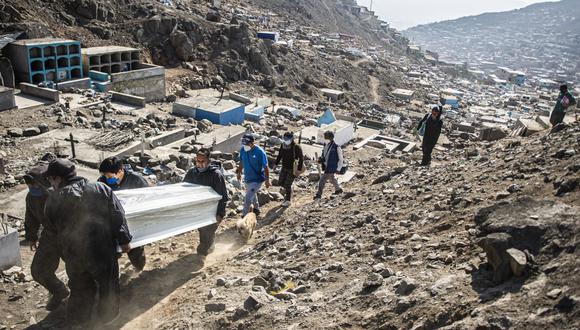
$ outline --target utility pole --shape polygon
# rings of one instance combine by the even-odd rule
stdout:
[[[371,0],[370,3],[370,11],[372,11],[373,5],[373,0]]]

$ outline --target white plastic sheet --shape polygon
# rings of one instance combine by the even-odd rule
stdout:
[[[174,236],[215,223],[217,207],[221,196],[210,187],[184,183],[120,191],[114,192],[124,207],[127,220],[133,239],[131,243],[131,247],[138,247]]]

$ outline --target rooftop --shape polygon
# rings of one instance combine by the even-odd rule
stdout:
[[[411,90],[401,89],[397,89],[392,92],[392,93],[398,95],[412,96],[414,93],[415,92]]]
[[[27,39],[14,41],[13,44],[27,46],[48,45],[59,43],[75,43],[79,41],[77,41],[69,39],[51,38],[41,38],[37,39]]]
[[[82,54],[91,55],[99,55],[112,53],[125,52],[129,52],[140,51],[139,49],[135,48],[120,46],[103,46],[99,47],[95,47],[83,48],[82,50]]]
[[[324,94],[341,95],[345,93],[343,92],[338,90],[323,88],[319,90]]]
[[[243,106],[243,104],[227,99],[223,99],[219,100],[219,98],[208,96],[200,96],[196,97],[193,97],[181,99],[175,103],[183,105],[188,106],[210,112],[217,113],[222,113],[227,112],[236,108]]]

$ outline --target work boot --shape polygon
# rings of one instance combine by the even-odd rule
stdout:
[[[68,296],[69,294],[68,290],[59,293],[50,297],[46,304],[45,309],[49,311],[53,311],[57,309]]]
[[[128,253],[128,257],[131,263],[138,271],[142,271],[144,268],[146,264],[146,258],[143,247],[139,247],[137,248],[131,249]]]
[[[291,204],[291,202],[289,201],[285,201],[282,203],[282,207],[286,207],[285,208],[290,206]]]
[[[316,194],[313,199],[316,200],[320,200],[321,199],[321,195]]]
[[[334,195],[338,195],[343,193],[344,192],[342,188],[339,189],[334,192]]]

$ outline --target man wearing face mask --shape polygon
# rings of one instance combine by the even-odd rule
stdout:
[[[48,161],[56,158],[51,154],[47,154],[42,161],[28,171],[24,177],[24,179],[29,188],[29,192],[26,198],[25,229],[25,238],[30,242],[32,250],[36,250],[31,264],[31,274],[34,280],[45,288],[51,295],[45,307],[49,311],[55,310],[69,294],[67,287],[55,274],[60,262],[61,257],[55,236],[49,230],[42,230],[41,234],[39,239],[39,233],[41,226],[46,228],[46,220],[44,212],[46,201],[49,195],[49,189],[50,185],[44,176],[48,166]]]
[[[110,187],[113,191],[118,190],[134,189],[148,187],[148,183],[145,178],[133,171],[130,165],[125,165],[121,159],[116,157],[109,157],[101,162],[99,169],[101,176],[97,181],[105,184]],[[146,263],[146,259],[144,247],[138,247],[130,250],[128,254],[128,257],[131,263],[137,270],[142,271]]]
[[[195,162],[195,167],[191,168],[186,175],[183,182],[212,187],[211,188],[223,197],[219,202],[216,215],[217,223],[204,227],[199,229],[200,242],[197,248],[197,253],[203,263],[207,255],[212,252],[215,240],[215,234],[220,224],[226,216],[226,206],[228,199],[228,192],[226,186],[225,180],[220,170],[220,167],[211,163],[210,155],[211,153],[209,149],[203,148],[197,152]]]
[[[432,152],[439,138],[442,128],[443,122],[441,118],[442,107],[438,106],[433,106],[432,109],[431,114],[427,114],[419,123],[417,130],[422,131],[423,137],[422,146],[423,156],[421,166],[428,166],[431,162],[431,158]]]
[[[334,133],[331,131],[326,131],[324,134],[325,143],[323,148],[322,155],[318,161],[323,168],[324,172],[319,181],[318,190],[314,198],[316,200],[321,198],[327,181],[331,182],[335,189],[335,196],[344,192],[337,180],[336,174],[339,174],[344,165],[343,153],[341,147],[334,142]]]
[[[285,196],[285,200],[282,206],[287,207],[291,205],[292,189],[292,185],[295,179],[295,164],[297,172],[302,172],[304,165],[304,159],[301,147],[294,142],[294,135],[290,132],[286,132],[283,137],[283,143],[279,151],[277,158],[272,167],[274,168],[281,163],[282,167],[279,178],[279,185],[284,187],[286,193]]]
[[[253,205],[253,211],[256,215],[260,215],[260,206],[258,201],[257,194],[263,184],[268,188],[270,187],[270,174],[268,166],[268,158],[266,153],[261,147],[254,145],[255,139],[252,134],[245,134],[242,139],[242,147],[240,150],[240,162],[237,171],[237,178],[241,183],[242,173],[243,171],[246,191],[244,202],[242,218],[243,217],[248,214],[250,209],[250,206]]]
[[[117,247],[120,246],[123,252],[129,252],[131,237],[122,205],[109,187],[101,183],[91,183],[87,179],[77,176],[75,164],[65,159],[57,159],[50,163],[45,175],[55,191],[48,198],[45,210],[47,227],[43,230],[50,232],[56,239],[60,253],[66,265],[66,270],[69,280],[70,295],[66,313],[67,325],[71,327],[84,327],[91,321],[94,304],[100,323],[106,326],[111,324],[119,314],[120,289]]]

